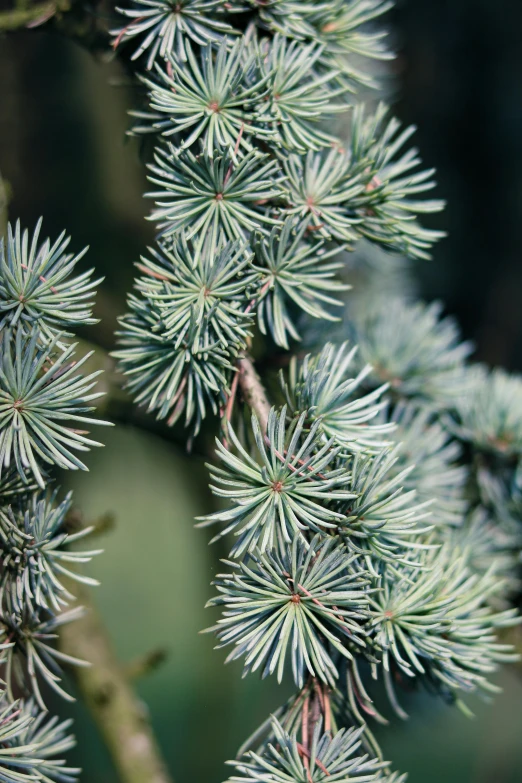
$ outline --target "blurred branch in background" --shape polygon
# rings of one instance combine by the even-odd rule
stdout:
[[[146,706],[138,700],[130,684],[130,678],[115,656],[111,643],[100,617],[91,601],[87,590],[75,584],[69,587],[88,611],[73,627],[65,626],[60,632],[60,649],[66,654],[76,656],[91,663],[92,667],[79,669],[74,672],[80,693],[96,723],[108,748],[122,783],[170,783],[170,778],[161,757],[159,748],[151,730]]]
[[[0,30],[7,31],[11,31],[26,27],[34,27],[44,23],[54,16],[56,13],[69,10],[71,4],[66,0],[60,0],[60,2],[43,2],[28,6],[24,4],[17,3],[15,8],[0,11]]]
[[[77,0],[55,0],[33,3],[27,3],[22,0],[15,0],[14,7],[0,10],[0,32],[9,32],[31,28],[36,28],[46,25],[54,29],[81,44],[93,52],[109,50],[108,22],[112,12],[112,6],[103,7],[103,0],[95,0],[90,4],[86,4]]]
[[[8,213],[8,208],[10,196],[10,188],[7,182],[2,178],[1,171],[0,174],[0,237],[4,237],[7,231]]]

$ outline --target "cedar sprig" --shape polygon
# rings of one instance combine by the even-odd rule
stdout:
[[[300,363],[293,357],[287,376],[281,372],[281,381],[290,413],[296,417],[306,410],[310,422],[317,421],[325,439],[332,439],[352,451],[361,451],[369,453],[378,453],[391,444],[390,438],[396,427],[395,422],[383,420],[383,411],[387,405],[384,394],[388,387],[386,383],[368,393],[364,387],[364,379],[371,371],[369,364],[359,371],[355,364],[357,346],[350,347],[347,341],[338,346],[328,342],[318,355],[307,354]]]
[[[75,598],[63,584],[63,578],[97,586],[97,581],[71,569],[70,564],[74,565],[89,562],[93,556],[100,554],[101,550],[82,551],[77,549],[69,550],[68,547],[91,533],[93,527],[86,527],[75,533],[67,533],[66,518],[72,504],[72,492],[68,493],[61,503],[56,502],[56,491],[49,497],[44,493],[35,494],[19,509],[0,509],[0,548],[3,566],[0,581],[0,604],[8,614],[32,614],[38,617],[42,609],[58,613]]]
[[[6,239],[0,238],[0,329],[18,327],[28,334],[37,326],[42,340],[50,341],[60,332],[64,336],[72,336],[64,329],[97,323],[92,314],[95,291],[102,279],[92,280],[93,269],[72,277],[76,266],[86,253],[87,247],[77,255],[66,252],[71,239],[63,232],[52,245],[49,239],[40,241],[42,221],[40,217],[31,238],[27,229],[23,231],[18,220],[14,229],[9,224]]]
[[[233,151],[226,149],[210,157],[206,151],[196,155],[188,149],[180,153],[170,144],[166,148],[158,147],[155,154],[155,163],[151,165],[150,181],[161,189],[146,194],[156,202],[150,219],[157,223],[162,237],[170,237],[185,229],[187,238],[211,236],[213,244],[217,242],[222,232],[231,241],[248,239],[252,231],[259,230],[266,233],[271,226],[280,224],[281,220],[269,214],[266,204],[281,198],[284,192],[282,175],[277,161],[256,149],[237,159]]]
[[[210,158],[220,149],[227,148],[234,150],[239,139],[240,150],[252,150],[252,134],[257,139],[269,138],[274,134],[263,121],[257,118],[258,106],[268,94],[268,83],[272,75],[270,67],[265,74],[260,73],[259,59],[252,47],[248,49],[242,39],[235,42],[231,47],[225,38],[219,46],[216,53],[211,47],[202,48],[198,57],[188,43],[185,47],[186,62],[180,61],[174,54],[169,54],[166,68],[156,65],[156,78],[142,77],[142,81],[148,89],[150,111],[132,113],[140,119],[140,124],[133,128],[134,133],[145,133],[156,132],[165,137],[180,136],[179,150],[191,147],[201,138],[202,148]]]
[[[299,225],[299,221],[289,218],[279,227],[273,228],[268,238],[259,233],[255,233],[252,244],[255,256],[254,267],[259,275],[259,288],[260,294],[256,309],[257,321],[260,331],[264,334],[269,334],[277,345],[288,349],[291,340],[299,340],[298,321],[303,314],[312,318],[329,322],[341,320],[337,314],[342,304],[339,295],[348,288],[337,277],[344,264],[338,259],[338,248],[326,248],[322,242],[310,242],[306,236],[306,226]]]
[[[128,41],[138,43],[131,56],[130,60],[137,60],[146,54],[146,69],[151,70],[156,62],[163,62],[173,51],[182,61],[187,59],[187,42],[193,42],[200,46],[217,44],[225,38],[238,34],[223,14],[226,4],[224,0],[180,0],[174,4],[166,0],[134,0],[131,8],[117,8],[116,10],[126,18],[124,25],[111,31],[113,37],[113,48],[117,49]]]
[[[60,333],[47,343],[42,344],[38,327],[30,335],[25,334],[22,329],[5,330],[0,348],[0,475],[14,465],[23,480],[30,470],[40,487],[45,487],[42,463],[46,470],[51,464],[66,469],[88,469],[75,452],[87,452],[90,447],[103,445],[91,439],[84,427],[93,424],[109,426],[109,423],[84,415],[94,411],[93,402],[103,396],[103,392],[93,391],[101,371],[95,371],[84,377],[78,370],[85,364],[93,352],[87,354],[79,360],[75,359],[76,343],[60,350]]]
[[[307,534],[320,533],[324,535],[335,530],[345,515],[332,507],[335,502],[349,502],[355,499],[351,486],[349,466],[336,460],[342,449],[320,439],[317,422],[307,432],[305,428],[306,414],[287,426],[286,408],[279,411],[272,407],[269,415],[266,437],[262,432],[256,416],[252,415],[252,432],[255,445],[255,457],[249,453],[232,427],[228,427],[229,449],[217,439],[216,450],[221,466],[211,465],[212,491],[218,496],[229,500],[230,508],[212,513],[203,519],[202,525],[221,524],[223,528],[218,537],[233,531],[237,539],[231,554],[237,559],[254,550],[262,552],[272,549],[284,553],[296,537],[305,540]]]
[[[332,656],[334,651],[351,659],[353,645],[364,647],[365,625],[368,615],[368,580],[354,566],[354,558],[333,540],[317,536],[308,544],[302,539],[296,538],[284,554],[254,551],[246,562],[227,564],[233,568],[231,573],[218,575],[215,585],[220,593],[209,604],[223,607],[223,616],[212,630],[216,632],[220,647],[235,645],[227,660],[245,659],[245,674],[260,669],[263,677],[276,673],[278,681],[282,681],[286,660],[291,660],[293,677],[297,687],[303,687],[307,673],[333,685],[339,675]]]

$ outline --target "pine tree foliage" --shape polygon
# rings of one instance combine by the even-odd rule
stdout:
[[[311,151],[305,156],[292,155],[282,162],[288,183],[289,197],[288,214],[298,217],[313,236],[318,236],[346,243],[357,239],[356,225],[360,220],[351,204],[355,204],[363,194],[363,184],[360,177],[354,175],[351,164],[351,156],[342,148],[335,147],[328,151],[315,152]]]
[[[218,576],[216,582],[220,595],[210,603],[225,606],[224,618],[217,625],[218,637],[222,645],[234,644],[235,648],[229,659],[245,656],[245,674],[261,667],[264,676],[276,672],[281,682],[286,657],[291,655],[293,676],[297,687],[303,687],[306,672],[333,684],[338,673],[331,657],[331,650],[351,658],[353,653],[341,640],[348,637],[351,644],[364,646],[364,627],[368,612],[367,586],[342,547],[336,551],[333,540],[314,539],[308,547],[302,539],[294,538],[290,552],[283,555],[254,552],[248,563],[231,563],[236,573]]]
[[[478,506],[471,513],[462,526],[454,530],[450,538],[451,545],[458,547],[464,554],[468,565],[472,572],[481,576],[489,572],[495,573],[503,582],[506,587],[505,595],[501,596],[501,604],[506,605],[506,599],[516,594],[520,587],[519,567],[521,563],[520,551],[522,547],[522,532],[517,520],[508,520],[495,518],[484,506]]]
[[[452,318],[448,316],[441,318],[442,306],[437,302],[427,305],[421,302],[410,304],[398,298],[388,301],[386,308],[361,310],[354,306],[350,328],[353,338],[358,346],[360,359],[373,367],[367,381],[369,388],[387,382],[397,397],[411,399],[443,408],[452,405],[468,388],[469,375],[465,369],[465,360],[471,353],[472,347],[469,343],[461,342],[459,329]]]
[[[400,557],[404,548],[417,547],[419,534],[430,530],[430,526],[423,523],[430,515],[429,509],[432,500],[421,503],[416,502],[416,490],[404,491],[405,479],[411,468],[391,473],[397,458],[395,450],[384,450],[374,457],[358,454],[353,458],[351,477],[351,488],[356,497],[353,501],[340,507],[343,513],[343,518],[339,525],[339,532],[346,540],[347,547],[365,554],[372,551],[378,559],[394,561]]]
[[[455,431],[462,440],[472,443],[477,450],[490,453],[503,460],[512,460],[522,456],[522,380],[519,376],[511,375],[500,369],[495,369],[489,372],[480,367],[473,369],[474,379],[469,394],[457,399],[455,418],[456,418]]]
[[[48,687],[66,699],[72,699],[63,682],[62,665],[85,665],[57,649],[56,640],[59,627],[81,616],[81,608],[69,606],[75,599],[63,580],[76,580],[90,585],[97,582],[77,572],[77,566],[90,560],[99,550],[77,550],[75,545],[92,531],[88,528],[70,534],[67,519],[72,503],[71,493],[61,500],[59,489],[50,490],[53,468],[88,469],[76,454],[101,444],[89,438],[85,426],[104,423],[89,415],[101,393],[95,390],[98,372],[83,376],[81,370],[91,354],[76,359],[76,345],[71,343],[66,328],[95,323],[92,308],[96,284],[90,272],[74,275],[76,265],[86,251],[75,256],[66,252],[70,240],[63,234],[54,242],[40,240],[41,220],[31,235],[17,223],[15,228],[8,226],[7,239],[0,244],[0,545],[2,565],[0,576],[0,657],[2,684],[0,692],[0,779],[7,782],[30,781],[75,783],[80,770],[67,766],[62,757],[74,744],[68,721],[60,723],[56,717],[48,717],[45,694]]]
[[[163,254],[151,249],[154,261],[143,259],[140,268],[145,274],[136,284],[143,297],[153,302],[159,309],[167,341],[171,340],[178,346],[185,341],[192,324],[199,326],[192,346],[196,349],[203,341],[205,334],[210,334],[212,344],[217,343],[224,349],[231,343],[243,346],[250,335],[250,328],[253,317],[248,308],[259,278],[251,265],[252,255],[246,255],[244,244],[239,241],[232,243],[223,242],[216,247],[216,255],[210,253],[207,246],[199,257],[197,266],[191,263],[196,251],[190,241],[182,234],[170,249],[163,247]]]
[[[281,380],[290,411],[294,416],[305,412],[310,421],[320,421],[320,429],[326,440],[331,438],[355,451],[378,452],[391,444],[390,435],[396,428],[394,421],[384,421],[381,413],[388,403],[382,399],[388,383],[366,394],[362,394],[361,386],[372,369],[368,364],[352,378],[357,347],[350,347],[348,341],[338,346],[328,342],[321,353],[315,356],[308,354],[299,366],[295,358],[291,360],[288,383],[282,373]]]
[[[350,53],[372,58],[384,56],[380,34],[367,31],[364,25],[387,10],[388,3],[359,2],[348,3],[180,3],[174,7],[158,4],[127,11],[137,22],[123,27],[114,43],[119,47],[127,37],[141,37],[143,50],[149,49],[155,66],[144,80],[149,93],[149,108],[137,114],[147,122],[136,130],[152,130],[170,141],[158,140],[149,177],[157,189],[148,194],[155,202],[151,216],[164,240],[183,232],[199,246],[206,242],[214,255],[223,233],[230,242],[239,239],[254,248],[260,278],[253,299],[260,327],[284,347],[299,334],[293,313],[302,311],[317,318],[335,317],[338,268],[333,260],[319,267],[319,260],[332,258],[337,248],[368,235],[375,242],[422,257],[440,234],[420,228],[415,215],[440,208],[440,202],[418,200],[416,196],[432,187],[431,172],[410,173],[419,163],[415,152],[400,152],[412,129],[400,133],[397,121],[387,120],[384,105],[366,118],[356,109],[351,138],[344,141],[324,132],[325,120],[350,106],[348,87],[336,62]],[[229,24],[246,30],[238,39],[230,35],[193,36],[194,24],[199,30]],[[201,395],[216,399],[204,409],[221,407],[211,377]],[[153,35],[153,13],[165,12],[164,26]],[[183,43],[164,42],[169,27]],[[211,336],[205,341],[208,354],[213,353]],[[285,30],[279,30],[279,20],[285,18]],[[292,244],[299,237],[299,249]]]
[[[46,713],[39,711],[32,700],[8,703],[5,694],[0,699],[0,714],[1,720],[0,743],[2,750],[2,760],[0,764],[0,779],[6,783],[17,783],[37,780],[61,783],[74,783],[80,770],[75,768],[67,767],[63,761],[55,758],[65,753],[75,744],[74,740],[67,732],[71,721],[59,723],[56,717],[49,718]]]
[[[300,340],[294,309],[317,319],[336,322],[335,309],[343,306],[337,295],[348,287],[334,277],[343,266],[331,257],[338,253],[306,240],[306,226],[300,226],[293,218],[287,218],[282,226],[273,228],[267,241],[260,232],[252,239],[255,256],[255,267],[260,277],[260,294],[257,298],[257,322],[261,332],[269,335],[278,346],[288,349],[290,340]]]
[[[338,112],[346,110],[348,104],[342,99],[347,89],[335,85],[335,72],[326,71],[321,73],[320,63],[324,48],[313,43],[304,47],[296,41],[290,41],[283,35],[276,34],[270,44],[266,39],[262,39],[258,56],[267,87],[263,105],[258,102],[257,111],[260,119],[265,121],[280,145],[286,150],[303,153],[310,149],[319,149],[334,144],[337,139],[322,129],[327,119],[332,120]]]
[[[443,232],[424,229],[419,226],[415,219],[417,213],[430,213],[440,211],[444,205],[440,200],[421,201],[412,197],[430,190],[434,185],[430,178],[434,172],[430,170],[413,172],[421,162],[414,148],[401,154],[400,150],[416,129],[412,126],[399,133],[400,123],[394,118],[386,120],[387,107],[381,103],[374,114],[365,118],[362,105],[355,107],[351,141],[351,163],[353,168],[361,170],[364,189],[360,202],[364,210],[357,211],[362,223],[357,227],[360,234],[392,251],[406,254],[414,258],[430,258],[427,252],[435,240],[444,236]]]
[[[217,412],[217,401],[227,388],[228,382],[226,371],[231,369],[233,360],[250,335],[253,315],[249,313],[250,301],[258,276],[252,265],[252,254],[246,255],[244,243],[239,240],[227,244],[223,237],[216,247],[206,244],[200,249],[183,233],[170,247],[162,241],[157,250],[151,249],[152,260],[143,258],[139,267],[143,274],[136,286],[140,294],[129,299],[131,312],[121,319],[120,350],[115,354],[128,378],[127,384],[138,402],[146,403],[149,411],[156,411],[158,418],[167,418],[171,425],[184,413],[186,423],[197,433],[208,409]],[[198,257],[198,265],[193,264],[194,257]]]
[[[405,674],[412,677],[415,673],[440,680],[448,691],[471,690],[478,685],[487,689],[493,688],[484,675],[495,670],[495,663],[512,660],[510,647],[496,642],[495,629],[516,622],[516,609],[510,609],[500,613],[484,607],[484,600],[493,593],[502,590],[502,583],[490,572],[481,577],[470,574],[462,561],[445,550],[440,551],[431,550],[424,556],[421,569],[415,562],[410,569],[406,564],[400,579],[385,572],[381,589],[369,598],[375,609],[373,623],[376,633],[376,643],[382,650],[382,660],[385,671],[390,671],[392,662]]]
[[[406,778],[394,774],[389,775],[382,771],[386,764],[375,759],[369,759],[367,754],[353,755],[360,752],[362,729],[346,731],[342,729],[332,737],[329,731],[323,733],[321,723],[316,725],[309,751],[294,737],[287,734],[275,718],[272,724],[275,744],[269,744],[262,755],[251,750],[244,759],[233,763],[239,774],[230,778],[228,783],[262,783],[267,780],[277,783],[286,783],[291,780],[297,783],[307,783],[311,780],[324,782],[347,783],[358,781],[366,783],[401,783]]]
[[[87,252],[87,248],[75,256],[65,252],[71,240],[63,232],[52,245],[48,239],[39,245],[39,239],[42,221],[39,220],[29,245],[29,231],[22,232],[20,222],[16,224],[14,232],[9,225],[7,240],[0,239],[0,314],[2,328],[6,326],[14,327],[19,324],[30,332],[33,324],[38,321],[42,339],[52,340],[57,333],[64,332],[65,328],[97,323],[92,317],[92,309],[95,290],[102,280],[92,280],[92,270],[71,278],[71,274],[76,265]]]
[[[266,136],[270,131],[264,129],[264,122],[255,123],[255,108],[268,92],[267,84],[270,74],[258,80],[259,73],[254,52],[246,52],[242,40],[238,41],[230,48],[225,38],[220,45],[215,59],[213,50],[209,47],[202,49],[199,63],[191,47],[187,45],[187,62],[182,65],[171,55],[168,61],[167,72],[158,68],[160,83],[144,78],[144,84],[150,88],[151,127],[143,129],[157,131],[168,137],[174,134],[189,132],[182,142],[181,148],[191,147],[199,138],[204,139],[203,148],[211,158],[216,148],[223,147],[234,148],[242,126],[245,132],[240,142],[247,150],[252,148],[247,135]]]
[[[444,204],[427,196],[435,182],[410,143],[414,128],[403,128],[382,102],[365,105],[356,90],[376,86],[374,63],[390,58],[380,17],[393,5],[386,0],[187,0],[173,5],[162,0],[135,0],[115,32],[114,47],[141,63],[147,105],[138,109],[133,133],[147,133],[155,148],[149,170],[157,244],[138,265],[140,273],[122,320],[117,357],[135,401],[171,424],[183,417],[189,442],[219,415],[220,427],[210,474],[219,509],[200,520],[201,526],[220,526],[216,537],[231,540],[231,553],[210,604],[223,610],[213,629],[220,647],[230,647],[229,660],[242,659],[244,671],[292,678],[297,694],[243,746],[229,782],[402,781],[383,761],[368,723],[391,710],[404,717],[399,690],[412,682],[459,706],[467,693],[494,690],[489,677],[515,654],[501,634],[519,619],[512,599],[520,592],[522,473],[520,449],[521,380],[468,364],[472,349],[440,304],[415,301],[410,262],[425,260],[443,233],[425,220]],[[271,403],[249,386],[250,356],[259,357]],[[383,680],[387,699],[382,705],[374,681]]]
[[[117,9],[131,21],[122,28],[113,32],[116,36],[114,43],[115,48],[127,39],[139,38],[139,44],[131,56],[132,61],[147,53],[147,67],[150,71],[157,57],[162,60],[174,51],[181,61],[187,60],[187,43],[191,41],[203,46],[221,41],[223,37],[233,33],[233,27],[223,20],[224,0],[181,0],[174,5],[168,0],[140,0],[132,9],[123,8]]]
[[[33,495],[31,506],[22,509],[10,506],[0,512],[0,547],[4,553],[0,592],[0,601],[13,613],[20,615],[25,611],[38,615],[40,608],[57,612],[73,598],[60,581],[60,575],[89,584],[97,584],[95,581],[70,570],[66,564],[88,562],[99,550],[84,552],[65,549],[65,542],[69,545],[91,533],[93,528],[86,528],[74,534],[68,534],[62,531],[66,528],[66,516],[71,507],[72,493],[68,494],[59,505],[55,493],[50,497]]]
[[[341,448],[332,448],[331,442],[321,443],[317,437],[317,425],[313,426],[308,434],[304,431],[304,415],[292,426],[286,427],[286,412],[284,408],[279,414],[271,410],[268,422],[266,442],[256,417],[252,415],[252,429],[259,460],[253,459],[230,427],[229,436],[237,451],[237,455],[228,451],[218,439],[215,445],[223,467],[210,466],[213,482],[212,489],[221,497],[233,498],[236,502],[230,510],[216,512],[206,519],[204,524],[219,522],[225,525],[222,536],[234,529],[238,539],[232,551],[235,556],[256,548],[263,552],[268,548],[284,551],[295,536],[302,537],[305,531],[318,532],[322,529],[335,529],[344,516],[333,508],[335,502],[354,500],[348,484],[350,475],[344,466],[337,466],[337,457]]]
[[[282,180],[277,162],[258,150],[251,150],[235,164],[233,150],[227,149],[211,157],[206,153],[196,156],[190,151],[177,152],[171,144],[167,149],[158,148],[155,165],[151,166],[153,174],[149,179],[163,189],[148,194],[157,204],[150,218],[157,222],[162,236],[170,237],[185,229],[189,238],[209,234],[215,243],[223,231],[229,240],[244,239],[254,230],[267,231],[267,225],[277,225],[280,221],[270,216],[264,206],[265,201],[282,196]]]
[[[166,338],[161,329],[161,313],[148,302],[129,296],[130,314],[121,319],[120,343],[121,349],[115,353],[127,377],[127,386],[138,404],[146,404],[148,411],[156,411],[157,418],[166,419],[169,425],[173,425],[183,414],[186,426],[190,426],[196,435],[209,409],[216,415],[218,411],[218,401],[228,389],[228,381],[225,372],[230,366],[226,351],[208,340],[207,335],[203,335],[204,342],[199,341],[197,324],[192,320],[185,341],[178,346]]]
[[[430,509],[430,522],[439,525],[459,525],[466,510],[465,490],[469,474],[467,467],[462,463],[463,451],[461,446],[440,423],[432,417],[429,410],[424,407],[418,408],[412,401],[402,401],[395,405],[390,414],[391,422],[396,425],[391,438],[399,445],[395,470],[411,468],[402,481],[405,489],[416,491],[416,497],[421,501],[433,500]]]
[[[3,473],[0,485],[0,508],[6,506],[13,502],[16,502],[18,497],[23,494],[30,491],[36,490],[38,486],[34,478],[26,471],[21,477],[15,467],[12,467]]]
[[[94,408],[88,404],[101,396],[102,392],[92,392],[98,372],[82,377],[78,370],[92,354],[87,354],[78,361],[74,361],[75,344],[57,352],[59,334],[48,343],[42,343],[38,329],[29,336],[18,328],[13,335],[12,329],[2,329],[2,365],[0,369],[0,472],[14,464],[22,479],[27,469],[31,470],[42,489],[45,485],[40,465],[56,465],[65,469],[87,469],[73,451],[88,451],[89,447],[102,445],[87,437],[84,431],[67,425],[71,422],[84,424],[100,423],[82,414],[91,412]]]

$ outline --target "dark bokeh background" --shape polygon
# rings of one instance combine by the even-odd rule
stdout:
[[[522,2],[517,0],[402,0],[390,17],[399,57],[395,67],[398,115],[419,127],[416,141],[427,164],[438,167],[439,195],[448,199],[448,209],[435,223],[449,231],[449,237],[436,248],[434,261],[418,266],[425,297],[441,297],[460,321],[465,336],[476,340],[478,357],[516,370],[522,367],[522,56],[521,52]],[[197,635],[214,617],[203,609],[219,552],[207,548],[208,532],[193,530],[192,519],[209,508],[203,463],[188,461],[176,443],[122,424],[106,435],[107,448],[90,457],[91,474],[64,478],[88,517],[113,509],[118,527],[104,540],[106,553],[90,569],[103,583],[95,594],[123,661],[157,647],[169,648],[168,663],[138,684],[177,783],[217,783],[225,778],[223,760],[232,756],[242,740],[286,696],[283,688],[251,678],[241,682],[239,665],[223,667],[224,654],[212,650],[212,637]],[[10,213],[31,227],[43,213],[45,234],[56,235],[66,226],[76,250],[90,244],[88,259],[105,277],[96,310],[103,323],[89,330],[88,339],[111,348],[116,315],[124,309],[124,293],[132,287],[133,263],[153,237],[152,226],[144,220],[149,208],[141,194],[147,187],[137,145],[124,139],[132,91],[117,64],[100,61],[61,37],[39,30],[0,38],[0,170],[14,191]],[[411,697],[412,718],[406,726],[396,721],[380,735],[387,755],[410,774],[410,783],[518,783],[522,778],[522,684],[513,672],[504,672],[499,680],[505,691],[490,705],[472,702],[478,718],[473,722],[430,698]],[[116,783],[116,778],[95,731],[81,705],[72,708],[56,705],[65,714],[75,714],[80,742],[74,759],[84,767],[83,783]]]

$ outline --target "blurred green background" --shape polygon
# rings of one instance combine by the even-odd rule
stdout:
[[[213,651],[212,636],[198,634],[216,618],[204,605],[211,592],[209,584],[224,551],[207,545],[208,531],[194,530],[192,518],[211,509],[202,457],[188,459],[176,439],[123,422],[104,434],[106,448],[88,457],[91,473],[64,477],[62,484],[75,490],[77,504],[89,519],[110,509],[117,517],[116,529],[104,538],[105,554],[95,560],[90,572],[103,582],[94,597],[110,629],[119,656],[126,662],[154,648],[168,648],[167,663],[136,685],[151,714],[155,730],[177,783],[218,783],[227,777],[223,761],[233,756],[240,742],[287,696],[273,681],[240,680],[241,664],[223,667],[224,653]],[[448,209],[436,222],[451,233],[436,249],[434,261],[419,266],[419,277],[426,298],[441,297],[460,320],[465,336],[476,340],[478,357],[519,370],[522,364],[522,58],[520,42],[521,0],[404,0],[389,17],[399,57],[395,65],[397,114],[420,127],[416,139],[426,164],[438,166],[439,194],[448,199]],[[55,236],[65,227],[73,236],[73,249],[92,246],[86,260],[105,276],[96,307],[101,323],[82,336],[110,350],[117,315],[123,311],[125,292],[132,288],[133,264],[154,235],[147,214],[145,173],[137,145],[125,138],[133,92],[118,64],[100,61],[61,37],[38,30],[0,38],[0,171],[12,187],[11,216],[30,226],[43,214],[45,235]],[[386,754],[399,769],[408,770],[410,783],[519,783],[522,779],[522,677],[506,670],[498,680],[505,690],[491,705],[471,702],[477,719],[470,721],[431,698],[415,695],[405,701],[413,716],[407,725],[397,721],[379,734]],[[83,705],[54,705],[62,714],[74,714],[79,742],[73,759],[84,768],[83,783],[116,783],[116,776]]]

